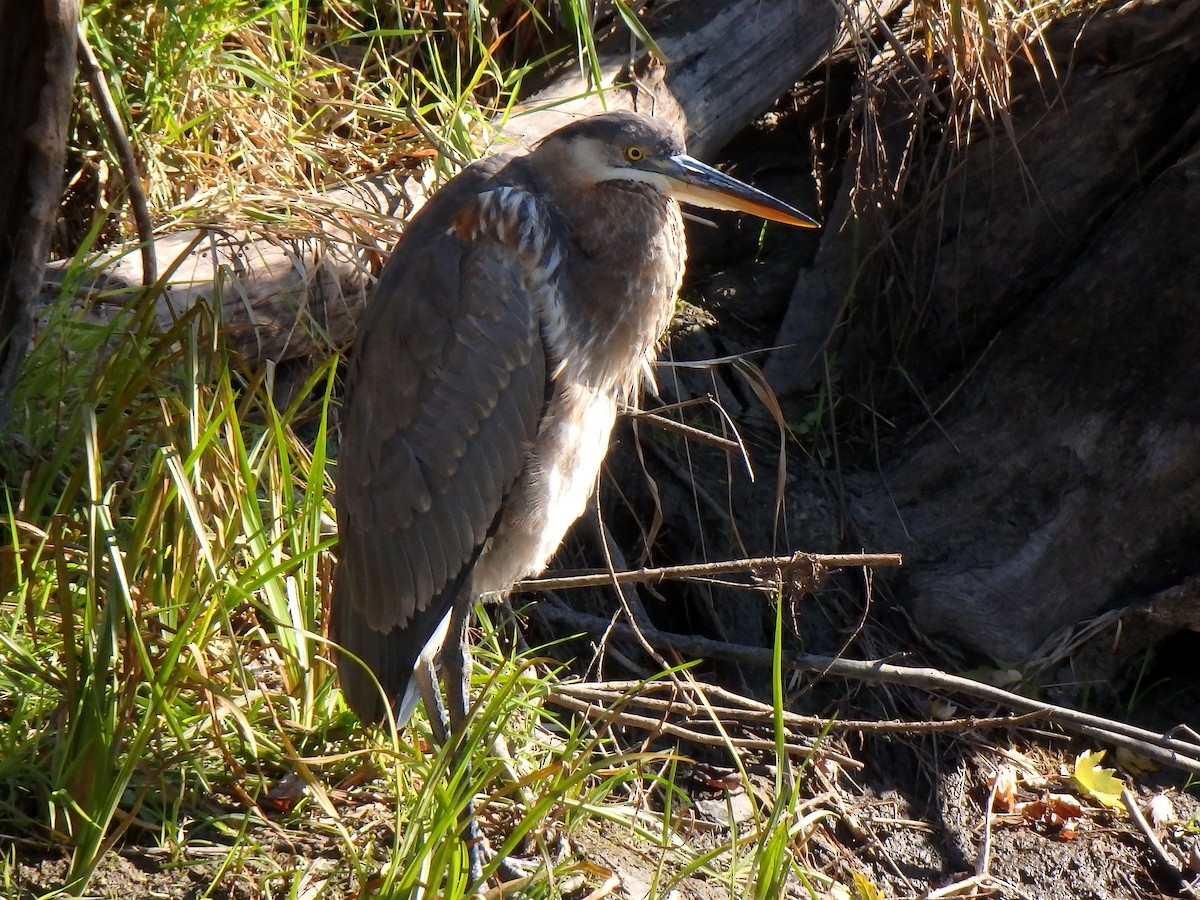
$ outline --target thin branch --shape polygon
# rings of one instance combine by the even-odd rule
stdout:
[[[982,890],[987,897],[995,894],[1016,896],[1025,900],[1031,900],[1030,895],[1020,890],[1017,885],[992,875],[990,869],[992,834],[992,816],[997,790],[996,782],[994,778],[983,811],[984,815],[983,834],[979,851],[977,855],[974,874],[967,878],[928,893],[929,900],[957,896],[979,897]]]
[[[698,442],[708,444],[730,453],[737,453],[744,456],[744,448],[738,442],[651,412],[629,408],[622,411],[624,415],[653,425],[661,429],[679,433]]]
[[[87,40],[84,24],[80,21],[77,32],[77,58],[95,103],[119,157],[139,240],[142,260],[143,285],[149,287],[157,281],[157,263],[153,234],[153,225],[142,186],[140,172],[135,155],[112,96],[105,76]]]
[[[1039,720],[1041,715],[1037,711],[1020,714],[988,717],[965,717],[933,721],[888,720],[884,721],[840,719],[829,717],[799,715],[785,710],[782,714],[782,722],[790,728],[816,732],[900,733],[909,734],[959,732],[995,728],[1014,728]],[[555,686],[546,697],[550,702],[567,707],[567,701],[612,704],[619,702],[667,714],[674,712],[687,716],[699,715],[700,705],[683,700],[647,697],[646,693],[659,685],[627,681],[591,683],[562,683]],[[723,690],[707,683],[695,682],[696,687],[712,695],[736,698],[739,706],[712,705],[704,708],[718,716],[723,723],[734,722],[749,725],[770,725],[777,714],[771,706]],[[690,722],[694,726],[709,724],[705,719]],[[636,689],[641,692],[635,695],[628,693]],[[663,688],[674,687],[664,683]]]
[[[528,579],[517,583],[512,591],[523,593],[632,583],[655,584],[670,580],[692,580],[733,573],[749,573],[763,579],[796,584],[806,591],[817,590],[822,586],[831,571],[843,568],[874,567],[899,567],[903,557],[899,554],[808,554],[799,552],[790,556],[752,558],[697,564],[641,569],[616,573],[601,572],[546,578]]]
[[[670,722],[620,710],[614,710],[581,700],[576,700],[566,696],[555,697],[555,703],[563,708],[586,715],[590,719],[606,726],[620,726],[635,727],[652,733],[675,737],[701,745],[723,747],[730,746],[738,749],[772,751],[778,746],[773,738],[739,738],[707,734]],[[814,745],[790,742],[783,745],[786,753],[803,758],[814,756],[835,761],[847,768],[862,769],[863,763],[845,755]]]
[[[1122,789],[1121,798],[1130,817],[1145,839],[1160,866],[1168,873],[1183,896],[1194,898],[1198,895],[1188,883],[1183,871],[1160,842],[1138,807],[1137,800],[1128,787]]]
[[[990,864],[992,833],[992,813],[994,808],[997,789],[996,779],[993,779],[989,792],[984,811],[984,831],[976,863],[975,875],[979,877],[987,877],[990,873]]]
[[[1200,745],[1180,741],[1124,723],[1036,700],[930,667],[905,667],[879,661],[850,660],[804,653],[786,653],[782,664],[790,669],[837,676],[872,684],[897,684],[931,692],[957,692],[1011,709],[1029,712],[1070,732],[1091,737],[1141,753],[1167,766],[1200,775]],[[770,648],[755,647],[654,630],[643,632],[646,640],[693,658],[719,658],[765,667],[773,666],[773,654]],[[610,632],[632,638],[629,626],[602,618],[542,604],[530,608],[544,620],[563,629],[573,629],[586,633]]]

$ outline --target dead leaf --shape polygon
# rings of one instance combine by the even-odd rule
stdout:
[[[1039,826],[1047,833],[1065,840],[1072,839],[1075,835],[1074,829],[1078,819],[1083,815],[1084,810],[1075,797],[1067,794],[1047,794],[1036,800],[1016,803],[1015,811],[1028,821]]]
[[[945,721],[951,719],[957,714],[958,710],[957,705],[943,698],[935,698],[929,702],[929,714],[931,718],[936,721]]]
[[[1154,828],[1160,828],[1167,824],[1177,821],[1177,818],[1172,803],[1165,793],[1158,793],[1149,799],[1143,807],[1144,814]]]
[[[1086,794],[1107,807],[1118,809],[1125,808],[1120,794],[1125,785],[1122,780],[1115,776],[1115,769],[1100,767],[1106,751],[1083,751],[1076,760],[1073,775],[1075,781]]]
[[[693,773],[696,779],[712,790],[736,791],[743,787],[743,782],[740,774],[735,768],[718,766],[701,763],[696,763],[693,768]]]
[[[1158,763],[1146,755],[1120,746],[1116,751],[1116,760],[1123,770],[1135,778],[1140,774],[1157,771],[1160,767]]]
[[[277,782],[259,800],[259,805],[263,810],[278,812],[286,812],[291,810],[295,805],[308,791],[307,786],[296,771],[289,771]]]
[[[1015,806],[1015,795],[1019,782],[1019,778],[1014,768],[1009,765],[1001,765],[992,780],[993,798],[993,811],[1012,812]]]
[[[967,678],[1007,690],[1015,690],[1023,682],[1023,676],[1021,672],[1015,669],[1001,669],[986,667],[980,667],[963,673]]]

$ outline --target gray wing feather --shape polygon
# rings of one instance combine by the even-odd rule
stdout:
[[[545,405],[546,364],[537,312],[525,290],[520,262],[507,246],[487,240],[468,245],[447,227],[458,206],[474,197],[491,172],[473,167],[441,191],[414,220],[384,272],[363,319],[348,378],[337,489],[340,548],[333,598],[333,638],[372,669],[393,704],[405,690],[418,655],[461,589],[508,492],[523,469]],[[377,689],[361,666],[344,657],[339,662],[344,694],[361,718],[378,721],[385,712]]]

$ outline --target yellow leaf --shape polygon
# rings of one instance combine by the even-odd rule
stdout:
[[[1100,766],[1106,751],[1085,751],[1078,756],[1075,763],[1074,778],[1079,787],[1089,796],[1106,806],[1123,810],[1124,806],[1121,797],[1121,792],[1124,787],[1124,782],[1115,776],[1115,770],[1111,768],[1104,768]]]
[[[856,900],[882,900],[883,896],[876,885],[865,875],[852,869],[852,879]]]

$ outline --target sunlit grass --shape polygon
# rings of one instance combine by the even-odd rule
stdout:
[[[355,881],[382,880],[406,891],[441,868],[451,880],[463,877],[457,813],[496,779],[486,751],[502,733],[511,741],[517,720],[532,729],[539,681],[523,668],[501,667],[484,699],[471,770],[440,778],[449,750],[427,756],[404,739],[376,744],[376,764],[388,785],[381,820],[397,845],[378,855],[345,824],[329,793],[341,780],[369,764],[361,736],[337,694],[322,629],[331,565],[327,527],[331,489],[325,454],[334,360],[318,368],[290,408],[275,408],[263,380],[239,375],[199,311],[160,335],[149,312],[137,310],[97,329],[63,318],[41,336],[19,390],[13,426],[27,441],[7,458],[8,589],[2,604],[0,643],[0,818],[4,829],[73,848],[65,890],[82,890],[109,848],[121,840],[149,841],[185,858],[194,835],[214,832],[232,841],[230,867],[237,867],[236,848],[272,819],[268,793],[282,778],[297,777],[303,789],[275,810],[288,827],[314,827],[343,845]],[[568,766],[546,760],[547,753],[574,756],[578,746],[561,740],[535,754],[530,743],[518,758],[534,767],[521,776],[552,783],[537,795],[564,799],[590,778],[586,751]],[[60,379],[54,360],[70,369],[73,388],[50,405],[46,379]],[[39,427],[56,407],[62,426],[55,432]],[[511,841],[531,829],[513,826]]]
[[[628,750],[585,720],[554,712],[542,702],[561,671],[547,660],[515,658],[504,632],[481,610],[473,713],[468,733],[439,748],[421,717],[397,734],[361,730],[340,699],[323,630],[332,568],[330,430],[337,360],[316,367],[288,407],[271,402],[271,378],[241,372],[201,309],[160,331],[149,295],[106,324],[91,324],[63,307],[38,339],[15,398],[12,428],[22,439],[6,451],[6,591],[0,609],[0,833],[20,834],[35,846],[70,848],[70,865],[60,890],[83,892],[114,849],[135,844],[167,863],[198,868],[218,894],[229,879],[252,880],[263,897],[291,896],[299,884],[321,883],[332,897],[360,891],[398,897],[462,897],[471,888],[460,830],[462,812],[473,799],[493,847],[488,876],[509,856],[531,862],[520,896],[557,897],[562,883],[600,882],[597,867],[571,851],[573,835],[607,827],[661,856],[663,898],[688,874],[754,884],[769,865],[774,883],[794,878],[795,858],[756,849],[772,832],[790,843],[794,820],[767,809],[752,831],[698,851],[677,833],[670,810],[689,801],[673,781],[677,751]],[[317,867],[301,853],[285,861],[271,849],[273,831],[317,843],[333,861]]]
[[[134,141],[149,202],[159,221],[228,222],[276,218],[297,191],[316,191],[386,169],[416,167],[433,154],[411,117],[431,123],[462,156],[478,156],[489,120],[512,107],[527,73],[561,51],[536,3],[508,0],[489,10],[477,3],[384,5],[362,0],[335,0],[315,6],[303,0],[200,0],[172,5],[130,0],[95,0],[85,6],[83,23]],[[99,179],[108,202],[116,202],[121,185],[116,158],[88,135],[103,131],[95,124],[78,132],[81,174]],[[83,101],[80,122],[95,123],[90,100]],[[570,18],[584,3],[562,3],[560,13]],[[591,32],[576,29],[581,41]],[[273,188],[281,195],[270,203]]]
[[[11,427],[27,439],[20,456],[11,452],[5,462],[14,577],[5,600],[4,658],[0,662],[0,693],[14,704],[6,765],[25,760],[34,788],[12,807],[36,831],[74,845],[68,887],[81,888],[106,849],[152,807],[165,807],[180,790],[211,791],[217,782],[256,794],[261,784],[229,783],[229,760],[241,759],[235,770],[282,764],[271,733],[284,721],[307,736],[335,721],[328,666],[320,663],[315,567],[328,540],[319,533],[319,514],[330,484],[290,426],[299,409],[276,414],[262,392],[238,377],[197,312],[158,334],[149,302],[106,325],[92,327],[64,317],[41,335],[19,386]],[[147,776],[147,758],[160,762],[150,769],[172,773],[166,786]],[[55,405],[61,428],[51,435],[40,426]],[[43,376],[63,385],[66,370],[74,387],[54,393]],[[328,383],[332,361],[313,378]]]

